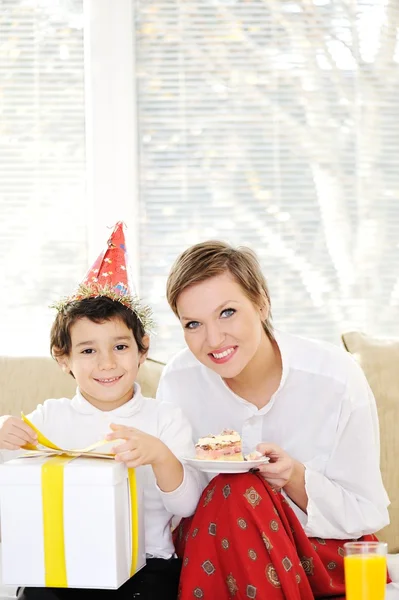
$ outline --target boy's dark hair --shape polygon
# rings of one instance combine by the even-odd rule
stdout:
[[[149,348],[145,344],[143,339],[145,335],[144,327],[138,317],[131,309],[119,302],[105,296],[93,298],[88,298],[72,302],[64,307],[57,315],[51,329],[50,340],[50,352],[55,359],[64,356],[69,356],[71,349],[71,338],[70,331],[73,324],[82,318],[87,318],[96,323],[100,323],[115,318],[119,318],[132,331],[140,353],[146,352]]]

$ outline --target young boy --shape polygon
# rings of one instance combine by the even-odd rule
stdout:
[[[76,293],[60,305],[51,332],[51,352],[63,370],[75,377],[78,388],[72,400],[65,398],[48,400],[29,415],[30,421],[48,438],[59,446],[68,449],[85,447],[104,438],[115,441],[115,460],[123,462],[129,467],[146,469],[144,496],[147,565],[116,591],[37,588],[25,588],[19,598],[47,600],[70,598],[81,591],[89,598],[132,598],[138,595],[141,600],[176,599],[181,562],[175,556],[170,527],[172,515],[185,517],[193,514],[204,486],[200,474],[181,463],[177,457],[189,456],[194,453],[191,428],[178,408],[162,405],[155,400],[143,397],[135,380],[140,366],[147,355],[150,340],[146,331],[150,324],[149,310],[141,306],[129,293],[130,289],[126,268],[123,226],[118,222],[108,244],[108,248],[97,260]],[[4,415],[0,420],[0,450],[18,450],[28,443],[35,444],[37,440],[35,432],[19,418]]]

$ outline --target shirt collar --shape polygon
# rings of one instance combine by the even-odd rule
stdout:
[[[284,333],[274,330],[274,337],[280,352],[282,364],[282,375],[279,386],[275,393],[273,397],[278,394],[285,384],[289,373],[291,360],[292,349],[292,345],[290,342],[290,336]]]
[[[78,388],[74,397],[71,402],[74,409],[81,414],[104,414],[115,417],[120,417],[124,418],[131,417],[139,411],[143,402],[143,398],[140,386],[138,383],[134,383],[133,394],[132,398],[123,405],[110,411],[103,411],[97,408],[85,399]]]

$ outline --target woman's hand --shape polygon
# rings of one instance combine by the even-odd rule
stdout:
[[[259,466],[259,471],[264,479],[275,489],[279,490],[283,488],[287,495],[305,512],[307,511],[308,498],[305,486],[305,466],[301,463],[293,458],[276,444],[260,443],[256,449],[265,456],[269,456],[270,462]]]
[[[278,446],[274,444],[261,443],[257,446],[256,450],[265,456],[269,456],[270,462],[259,466],[259,471],[264,479],[274,488],[280,489],[286,486],[291,480],[295,466],[295,462],[291,457],[291,456]]]
[[[165,462],[171,453],[168,448],[160,439],[134,428],[121,425],[111,424],[111,428],[113,432],[106,436],[106,440],[127,440],[123,443],[113,448],[116,461],[124,462],[129,468],[135,468],[144,465],[159,465]]]
[[[0,418],[0,449],[17,450],[24,447],[28,443],[35,445],[37,444],[37,436],[34,430],[25,423],[19,418],[7,415]]]

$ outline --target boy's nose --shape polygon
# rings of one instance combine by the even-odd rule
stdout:
[[[116,365],[114,357],[110,354],[101,354],[99,358],[99,368],[102,370],[109,370],[114,369]]]

